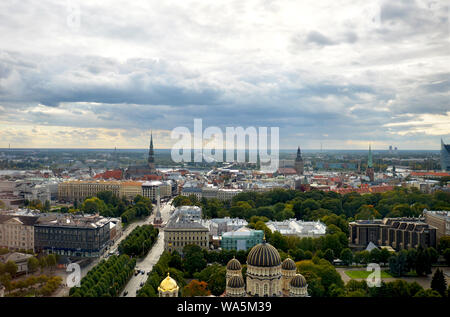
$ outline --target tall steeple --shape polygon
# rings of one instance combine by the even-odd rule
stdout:
[[[366,177],[367,175],[372,183],[374,180],[374,175],[373,160],[372,156],[371,145],[369,144],[368,162],[366,172]]]
[[[303,175],[304,171],[304,168],[303,159],[302,159],[300,147],[298,147],[297,154],[294,165],[294,167],[297,173],[297,175]]]
[[[149,167],[151,171],[155,171],[155,160],[154,156],[153,139],[152,133],[151,131],[150,148],[149,146],[148,163]]]
[[[302,159],[300,147],[298,147],[296,159],[296,161],[302,161]]]
[[[371,145],[369,144],[368,162],[368,167],[371,168],[373,167],[373,160],[372,156]]]
[[[150,145],[149,149],[148,162],[150,163],[154,163],[154,152],[153,141],[152,132],[151,134]]]

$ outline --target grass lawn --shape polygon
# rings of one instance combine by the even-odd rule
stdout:
[[[364,279],[368,277],[374,271],[358,270],[347,270],[349,271],[345,271],[345,274],[351,278],[354,279]],[[381,278],[392,278],[393,276],[386,271],[381,270]]]

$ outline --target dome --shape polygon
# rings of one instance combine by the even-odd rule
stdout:
[[[235,270],[233,271],[241,270],[242,268],[240,263],[237,259],[233,258],[228,263],[226,267],[227,270]]]
[[[228,287],[233,288],[241,288],[245,286],[244,282],[244,278],[243,280],[242,276],[234,276],[230,278],[227,284]]]
[[[286,258],[282,263],[282,269],[285,270],[295,270],[297,269],[294,261],[290,258]]]
[[[303,275],[299,274],[298,274],[294,277],[293,277],[290,283],[290,286],[294,287],[299,288],[307,287],[307,283],[306,280]]]
[[[169,272],[167,276],[164,280],[163,280],[158,288],[159,291],[166,292],[170,292],[178,289],[178,286],[176,282],[173,278],[170,277]]]
[[[281,264],[281,259],[279,253],[276,248],[269,244],[264,241],[264,242],[253,247],[249,253],[247,260],[247,264],[257,267],[273,267],[277,266]]]

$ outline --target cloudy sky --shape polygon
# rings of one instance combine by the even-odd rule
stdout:
[[[324,149],[365,149],[370,142],[375,149],[385,149],[391,144],[401,149],[440,149],[440,137],[450,144],[450,20],[449,2],[445,0],[398,0],[378,1],[356,0],[331,0],[273,1],[269,0],[145,1],[46,1],[11,0],[0,2],[0,147],[16,147],[143,148],[148,146],[148,134],[153,130],[156,148],[171,147],[170,132],[176,127],[185,126],[192,130],[194,117],[203,119],[203,127],[280,127],[280,148],[319,149],[322,142]]]

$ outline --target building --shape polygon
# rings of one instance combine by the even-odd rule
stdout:
[[[143,196],[148,198],[154,202],[157,200],[158,190],[161,198],[167,198],[172,196],[172,185],[170,182],[154,181],[147,181],[142,184],[142,194]]]
[[[443,236],[450,236],[450,211],[429,211],[425,209],[423,212],[423,214],[425,218],[425,222],[431,226],[435,227],[436,229],[436,238],[438,242]]]
[[[444,142],[441,138],[441,147],[440,156],[441,170],[444,171],[450,171],[450,144],[444,144]]]
[[[185,245],[196,245],[204,249],[208,249],[209,245],[209,229],[204,226],[197,221],[188,218],[190,216],[183,216],[183,214],[174,214],[164,228],[164,249],[170,252],[175,250],[181,253]]]
[[[120,188],[122,188],[122,182],[118,181],[109,181],[99,180],[91,181],[75,180],[63,182],[58,185],[58,197],[60,201],[71,202],[76,201],[84,201],[86,198],[96,196],[98,192],[104,191],[108,191],[112,192],[116,196],[120,197],[121,193],[128,192],[128,189],[124,190]]]
[[[294,219],[288,219],[290,220],[278,221],[270,221],[266,224],[269,229],[273,232],[277,231],[286,236],[309,237],[317,237],[322,236],[326,234],[326,225],[319,221],[305,221]]]
[[[200,207],[196,206],[179,206],[181,207],[177,207],[172,215],[172,218],[180,217],[181,220],[186,221],[200,221],[202,218],[202,210]]]
[[[2,263],[6,263],[10,261],[16,264],[17,266],[17,274],[26,273],[28,272],[28,259],[34,256],[30,254],[21,253],[17,252],[12,252],[2,255],[0,255],[0,262]]]
[[[161,282],[158,288],[158,293],[159,297],[178,297],[179,290],[179,286],[178,286],[176,281],[172,278],[171,278],[169,273],[167,273],[167,277]]]
[[[223,233],[237,230],[248,225],[248,223],[245,219],[235,218],[226,217],[224,218],[214,218],[209,221],[210,234],[214,236],[221,236]]]
[[[129,179],[146,178],[147,176],[154,175],[158,175],[158,173],[155,166],[155,157],[153,145],[153,138],[151,134],[148,156],[146,165],[133,165],[128,167],[125,174],[125,178]]]
[[[49,254],[54,254],[78,257],[98,257],[102,255],[110,243],[110,219],[99,216],[84,216],[62,215],[41,216],[35,226],[35,248],[36,252],[43,252]]]
[[[183,187],[180,194],[183,196],[190,197],[188,196],[194,195],[199,201],[202,197],[202,189],[197,187]]]
[[[298,147],[297,154],[294,165],[295,170],[297,173],[298,176],[303,175],[304,171],[304,166],[303,159],[302,159],[300,147]]]
[[[227,265],[226,282],[226,296],[231,297],[304,297],[308,296],[306,279],[300,274],[296,274],[296,266],[290,258],[282,262],[280,255],[277,249],[263,240],[263,242],[253,247],[248,254],[247,261],[246,284],[242,276],[241,265],[237,259],[230,260]]]
[[[264,233],[262,230],[254,230],[244,227],[243,227],[235,231],[227,232],[222,234],[221,244],[221,248],[225,250],[236,250],[238,251],[243,250],[247,250],[262,242],[263,241]]]
[[[137,195],[143,195],[143,184],[140,182],[129,181],[125,181],[120,183],[119,196],[120,198],[124,197],[128,200],[130,201],[134,199]]]
[[[374,175],[373,160],[371,148],[371,145],[369,145],[368,162],[366,171],[366,175],[372,183],[374,180]]]
[[[349,241],[350,246],[360,249],[365,249],[370,242],[378,246],[390,246],[396,250],[415,248],[420,246],[425,247],[436,247],[437,242],[436,237],[436,228],[424,222],[424,218],[384,218],[386,219],[362,220],[358,220],[349,224],[349,230],[350,234]]]
[[[22,216],[10,214],[11,215],[0,215],[0,247],[7,248],[11,250],[34,250],[35,243],[34,224],[38,221],[38,217],[34,216]]]

